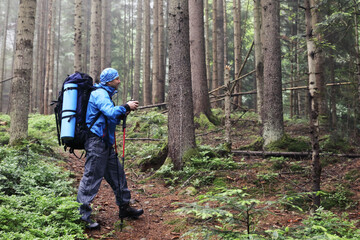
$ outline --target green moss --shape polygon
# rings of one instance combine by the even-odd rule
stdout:
[[[258,137],[255,141],[248,145],[242,146],[238,149],[242,150],[259,151],[261,151],[263,149],[264,139],[262,137]]]
[[[287,135],[288,134],[283,134],[285,135],[279,140],[271,143],[266,146],[266,150],[271,151],[280,151],[299,152],[305,152],[310,151],[311,147],[310,142],[309,142],[302,138],[293,138]]]
[[[198,148],[191,148],[189,149],[183,153],[182,158],[183,162],[186,163],[190,162],[191,158],[197,157],[201,157],[200,153]]]
[[[210,121],[206,115],[202,113],[198,117],[194,117],[194,123],[197,128],[209,130],[213,130],[215,129],[215,125]],[[214,118],[215,120],[215,117]]]
[[[168,146],[167,142],[164,142],[161,147],[159,151],[155,154],[154,155],[150,155],[140,160],[138,164],[140,168],[141,171],[144,172],[150,169],[154,169],[156,170],[160,168],[164,163],[167,157],[168,153]]]

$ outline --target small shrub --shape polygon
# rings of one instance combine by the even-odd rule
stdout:
[[[302,225],[294,228],[286,227],[285,229],[269,230],[267,231],[268,235],[272,239],[284,240],[307,239],[326,239],[353,240],[360,239],[360,230],[355,227],[356,222],[352,221],[348,221],[346,215],[339,217],[333,213],[329,211],[325,211],[323,208],[319,208],[316,212],[302,222]]]
[[[269,184],[277,182],[279,180],[276,178],[280,175],[277,173],[265,173],[263,174],[257,174],[257,179],[255,183],[255,184],[259,185],[260,184]]]
[[[336,188],[336,190],[331,192],[323,192],[321,205],[323,206],[325,210],[329,210],[333,208],[341,209],[345,210],[354,207],[356,203],[350,198],[354,195],[354,193],[350,191],[350,189],[341,184],[339,184]]]
[[[359,179],[360,177],[360,171],[358,169],[355,169],[351,170],[345,174],[345,179],[349,181],[353,182]]]
[[[272,157],[269,159],[272,164],[272,169],[276,170],[280,170],[286,167],[286,163],[288,160],[287,158],[281,157]]]
[[[272,203],[268,202],[264,207],[259,207],[260,201],[255,199],[251,199],[247,193],[245,193],[240,189],[229,189],[219,188],[214,192],[210,192],[204,195],[198,197],[199,202],[189,203],[181,203],[182,207],[176,210],[177,212],[185,214],[197,219],[200,226],[187,232],[183,237],[188,236],[196,237],[196,239],[202,238],[209,239],[209,237],[214,237],[214,239],[240,239],[243,234],[242,230],[246,233],[245,235],[247,236],[255,233],[256,225],[260,218],[266,217],[267,207]]]
[[[349,142],[339,136],[335,135],[324,135],[320,140],[320,147],[324,152],[341,153],[350,153],[354,151],[354,150],[349,143]]]

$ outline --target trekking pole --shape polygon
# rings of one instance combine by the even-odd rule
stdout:
[[[124,169],[124,164],[125,148],[125,137],[126,133],[125,135],[126,131],[126,114],[125,117],[124,117],[122,126],[123,130],[123,152],[122,156],[121,160],[122,158],[122,164]]]
[[[124,166],[125,150],[125,140],[126,124],[126,114],[124,118],[123,117],[123,122],[122,126],[123,130],[123,151],[121,159],[122,161],[123,170],[125,173]],[[124,217],[122,215],[120,218],[121,222],[120,223],[120,229],[122,233],[123,225],[123,221]],[[120,188],[120,180],[119,182],[119,190],[121,197],[121,201],[122,199],[122,190]]]

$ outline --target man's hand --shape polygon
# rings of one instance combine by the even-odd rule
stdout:
[[[139,102],[137,101],[131,101],[127,102],[127,103],[131,110],[136,110],[138,108]]]

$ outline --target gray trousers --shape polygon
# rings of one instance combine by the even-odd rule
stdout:
[[[127,183],[123,167],[119,161],[113,147],[105,143],[101,138],[91,132],[85,143],[86,157],[85,167],[82,179],[81,179],[78,191],[77,200],[81,204],[80,209],[81,219],[89,222],[92,210],[90,204],[98,192],[103,178],[108,182],[114,192],[116,199],[116,204],[119,206],[125,205],[129,203],[131,196],[130,192],[127,186]]]

